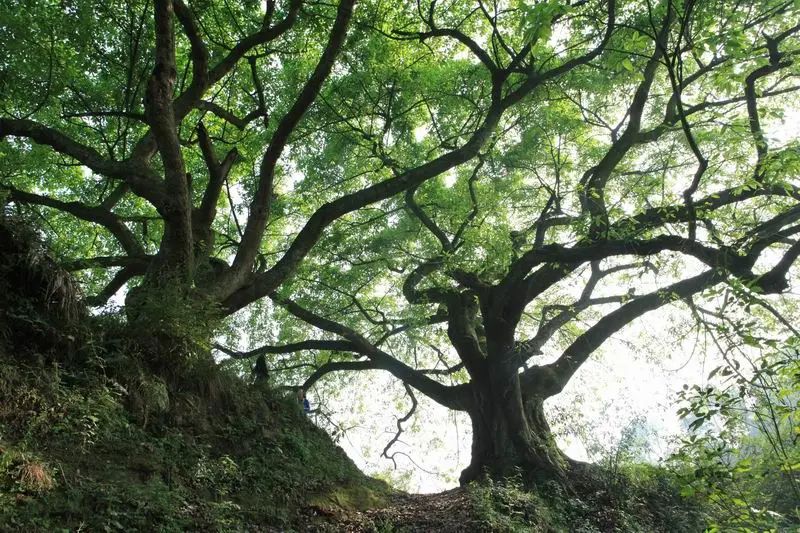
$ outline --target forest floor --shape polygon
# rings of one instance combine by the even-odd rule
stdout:
[[[306,511],[311,523],[310,530],[323,532],[332,531],[348,532],[399,531],[411,533],[436,531],[446,533],[467,532],[476,532],[485,530],[482,521],[477,517],[468,491],[462,487],[435,494],[416,494],[398,493],[391,496],[387,506],[365,511],[358,511],[334,509],[318,506],[309,507]]]

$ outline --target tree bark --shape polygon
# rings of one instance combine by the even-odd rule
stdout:
[[[538,482],[549,480],[565,482],[571,461],[557,446],[543,410],[544,396],[522,392],[516,366],[506,364],[504,369],[487,368],[488,379],[474,382],[473,401],[468,410],[472,425],[472,459],[470,465],[461,474],[460,481],[462,485],[486,475],[493,478],[504,478],[520,473],[526,481]]]

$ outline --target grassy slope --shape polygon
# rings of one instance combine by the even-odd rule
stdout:
[[[266,529],[265,524],[284,527],[296,522],[298,509],[312,498],[329,493],[358,493],[364,504],[381,495],[385,487],[363,476],[341,450],[333,445],[326,434],[312,425],[292,402],[266,391],[240,390],[237,413],[190,411],[184,406],[180,421],[149,421],[147,425],[125,407],[125,393],[99,373],[74,374],[54,366],[23,366],[4,358],[0,363],[0,524],[23,530],[61,528],[99,530],[209,530]]]
[[[273,528],[304,528],[301,509],[311,502],[344,502],[353,508],[379,504],[389,491],[383,483],[365,477],[324,432],[310,423],[293,400],[267,388],[256,388],[214,366],[206,357],[185,357],[170,374],[149,370],[147,348],[127,337],[113,321],[89,317],[79,306],[74,287],[37,246],[34,239],[20,239],[17,230],[0,224],[0,530],[179,531],[269,531]]]

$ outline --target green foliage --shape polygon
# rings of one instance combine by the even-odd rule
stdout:
[[[670,460],[682,482],[682,494],[708,503],[707,521],[710,530],[775,531],[800,526],[800,448],[797,443],[800,427],[797,404],[800,399],[800,361],[797,349],[798,338],[791,338],[777,351],[769,351],[757,359],[751,368],[745,368],[735,359],[727,359],[725,364],[712,370],[711,377],[722,376],[720,385],[687,388],[679,395],[683,403],[678,413],[689,421],[689,437],[682,440],[680,447]],[[745,334],[744,343],[750,346],[759,343],[754,337]]]
[[[539,518],[547,510],[536,493],[525,490],[518,479],[511,478],[501,482],[497,482],[490,480],[480,484],[474,483],[470,485],[470,497],[477,514],[482,518],[486,527],[493,531],[524,531],[531,528],[538,521],[539,526],[543,523]]]
[[[663,468],[625,464],[614,475],[612,484],[609,476],[601,470],[594,470],[576,475],[573,488],[565,488],[562,484],[551,482],[535,486],[525,486],[517,476],[500,481],[485,480],[468,486],[473,507],[487,529],[492,531],[513,532],[541,531],[546,532],[575,532],[592,533],[604,531],[636,532],[695,531],[699,525],[699,509],[679,495],[676,480]]]

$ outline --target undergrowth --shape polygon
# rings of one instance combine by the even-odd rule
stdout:
[[[76,373],[58,364],[22,364],[4,357],[0,360],[0,523],[21,530],[87,529],[100,531],[159,530],[163,531],[251,529],[256,523],[290,527],[296,511],[312,496],[353,484],[368,484],[378,493],[384,487],[364,477],[322,430],[312,425],[293,401],[267,389],[253,389],[230,379],[226,393],[236,395],[236,409],[230,412],[211,410],[200,396],[175,393],[167,411],[166,389],[154,394],[133,393],[100,370]],[[147,401],[156,403],[137,412],[131,405],[148,405]],[[154,420],[152,412],[161,413],[161,419]]]
[[[84,529],[106,531],[250,530],[257,525],[291,526],[296,510],[312,496],[352,484],[372,486],[377,493],[384,487],[364,477],[324,432],[311,424],[294,402],[268,389],[255,390],[230,380],[228,393],[236,393],[236,409],[228,413],[204,407],[202,397],[177,394],[168,411],[157,420],[145,413],[166,409],[156,394],[156,406],[139,413],[129,408],[134,393],[100,371],[76,373],[60,365],[22,364],[4,357],[0,361],[0,524],[20,530]],[[144,396],[134,403],[151,401]]]
[[[471,502],[475,512],[486,531],[509,532],[596,533],[611,531],[620,532],[672,532],[703,531],[701,508],[681,497],[673,476],[663,469],[655,466],[637,465],[624,468],[612,476],[599,470],[570,489],[554,482],[532,486],[524,485],[521,475],[498,481],[487,479],[471,484],[468,488]]]
[[[78,306],[76,290],[35,245],[35,239],[20,239],[0,226],[0,531],[282,531],[300,528],[298,511],[314,498],[356,487],[379,498],[388,491],[384,484],[365,477],[325,433],[310,422],[293,399],[267,387],[256,387],[216,365],[208,352],[188,352],[172,359],[174,367],[169,369],[152,352],[159,343],[143,342],[148,336],[127,328],[120,317],[92,317]]]

